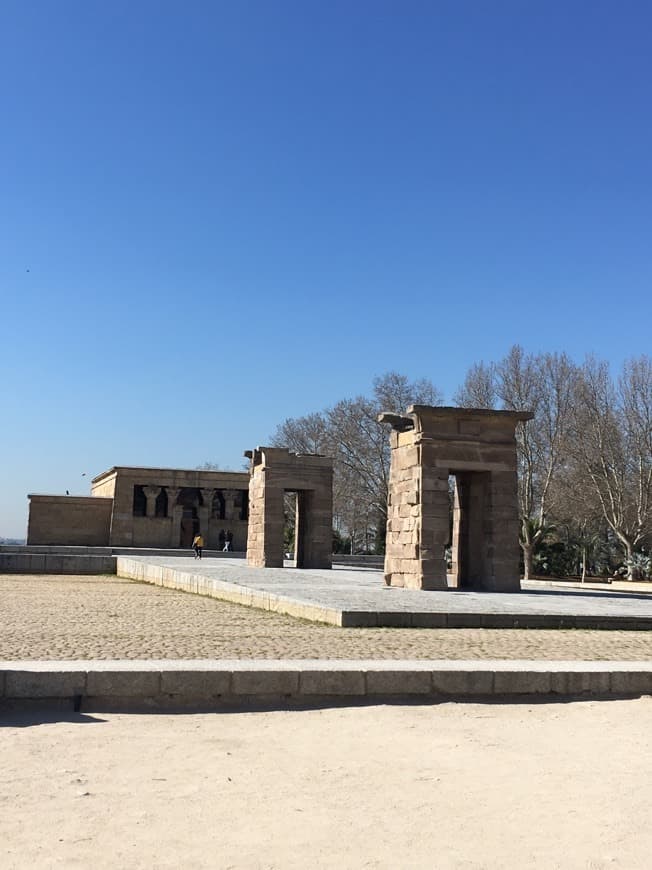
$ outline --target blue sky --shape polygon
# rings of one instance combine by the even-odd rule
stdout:
[[[208,459],[238,470],[243,450],[265,443],[279,422],[370,390],[372,378],[389,370],[432,379],[449,399],[473,361],[499,359],[515,341],[532,351],[565,350],[579,361],[591,351],[610,360],[616,371],[624,358],[649,351],[652,205],[651,6],[646,2],[425,2],[261,0],[230,2],[33,2],[2,0],[0,12],[0,368],[1,375],[0,536],[24,535],[28,492],[88,492],[88,478],[115,464],[192,467]]]

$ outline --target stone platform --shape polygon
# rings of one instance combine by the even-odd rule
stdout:
[[[608,590],[571,590],[538,583],[525,584],[521,593],[496,593],[459,590],[439,591],[409,590],[385,586],[382,572],[374,569],[335,567],[331,570],[296,570],[290,566],[276,569],[251,568],[241,562],[205,558],[201,561],[186,557],[153,557],[117,556],[117,572],[119,576],[310,620],[345,627],[466,628],[570,628],[626,630],[652,630],[652,595]]]

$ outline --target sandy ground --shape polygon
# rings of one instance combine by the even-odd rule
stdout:
[[[3,628],[0,634],[0,660],[79,659],[326,658],[337,659],[463,659],[652,660],[652,631],[587,631],[387,629],[339,629],[185,593],[108,576],[0,575],[0,610]]]
[[[565,703],[397,705],[173,715],[33,713],[0,713],[0,867],[4,870],[52,868],[362,868],[648,868],[652,851],[652,831],[647,823],[652,792],[652,698]],[[113,577],[0,575],[0,659],[169,658],[427,658],[652,659],[652,632],[337,629]]]
[[[429,868],[648,868],[652,849],[649,809],[652,798],[652,698],[638,700],[514,705],[445,704],[430,706],[388,706],[190,715],[66,715],[60,721],[33,714],[10,714],[0,729],[0,865],[6,870],[29,868]]]

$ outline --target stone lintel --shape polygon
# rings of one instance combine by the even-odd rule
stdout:
[[[275,470],[287,467],[294,469],[297,465],[303,469],[311,468],[329,470],[332,466],[332,458],[321,454],[307,454],[295,453],[286,448],[259,446],[252,450],[245,451],[244,456],[250,459],[252,466],[264,466],[271,465]]]
[[[448,406],[434,406],[414,404],[407,407],[407,416],[412,417],[416,416],[427,417],[431,419],[460,419],[469,420],[473,419],[486,420],[509,420],[515,423],[520,421],[524,422],[534,418],[534,413],[528,410],[501,410],[478,408],[467,408]]]
[[[489,462],[462,460],[436,459],[434,467],[442,469],[448,469],[452,471],[506,472],[515,470],[515,465],[505,462]]]
[[[526,410],[500,410],[443,406],[432,406],[415,404],[408,407],[405,416],[385,412],[378,415],[379,422],[391,425],[394,432],[405,433],[419,440],[425,435],[431,435],[438,440],[463,438],[472,441],[485,440],[484,436],[488,436],[488,440],[492,440],[502,432],[510,441],[517,422],[525,422],[533,418],[533,412]]]

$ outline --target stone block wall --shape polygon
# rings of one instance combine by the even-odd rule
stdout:
[[[285,490],[277,476],[261,463],[252,467],[249,489],[249,519],[247,545],[247,562],[254,567],[282,567],[284,556],[283,547],[284,513],[283,496]]]
[[[105,546],[109,545],[111,516],[113,501],[109,498],[70,496],[42,495],[30,494],[27,540],[27,545],[50,545]]]
[[[387,584],[408,588],[447,589],[446,568],[443,554],[448,538],[448,473],[423,464],[423,446],[415,443],[412,433],[394,432],[390,435],[392,449],[389,486],[385,573]]]

